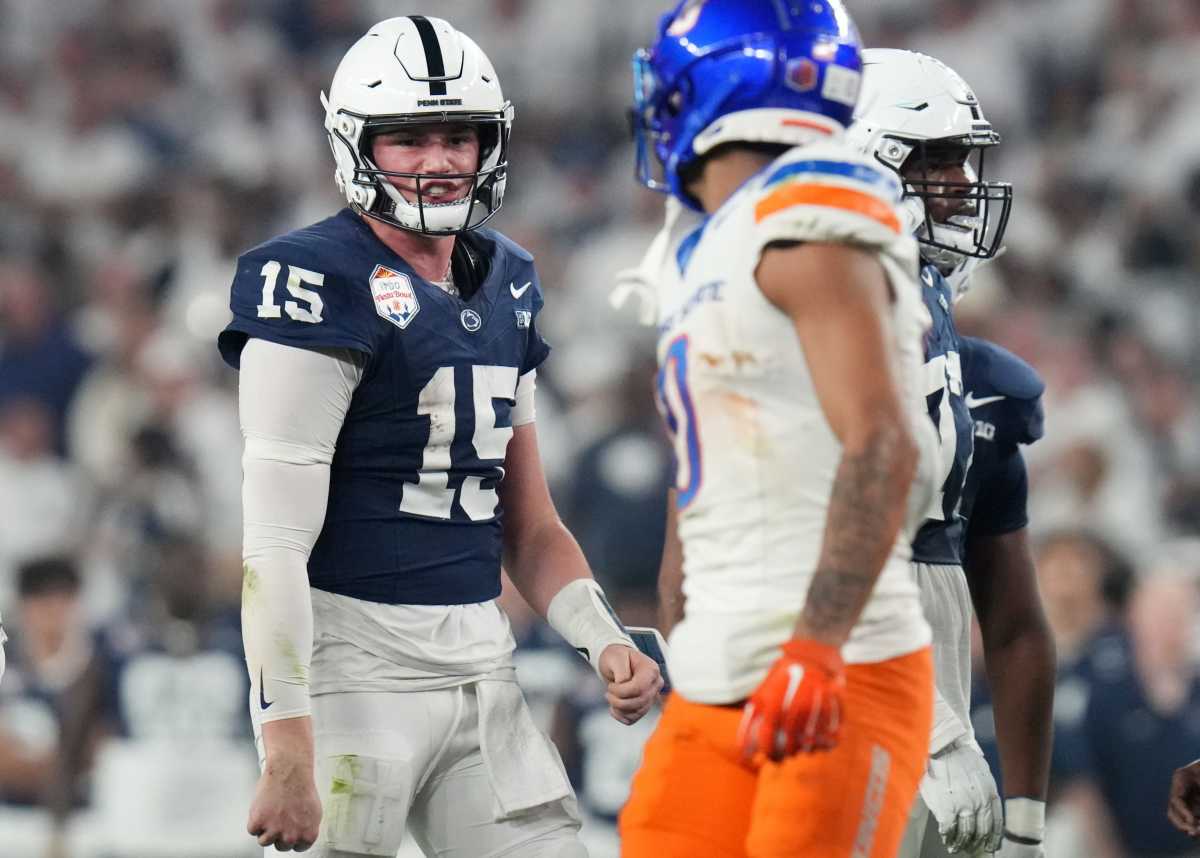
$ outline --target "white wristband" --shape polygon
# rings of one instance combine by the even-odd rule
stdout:
[[[546,618],[549,624],[599,672],[599,657],[606,647],[615,643],[635,648],[633,642],[608,602],[601,587],[592,578],[580,578],[572,581],[562,588],[550,602]]]
[[[1026,840],[1040,842],[1044,839],[1045,825],[1045,802],[1030,798],[1019,797],[1015,798],[1006,798],[1004,802],[1005,820],[1004,828],[1007,833]]]

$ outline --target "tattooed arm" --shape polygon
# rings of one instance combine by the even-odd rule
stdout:
[[[902,527],[909,488],[916,469],[918,456],[903,403],[895,365],[888,279],[880,263],[872,255],[845,244],[774,244],[764,251],[756,275],[763,294],[791,318],[801,343],[821,407],[843,450],[833,487],[818,565],[794,635],[839,647],[848,639]]]

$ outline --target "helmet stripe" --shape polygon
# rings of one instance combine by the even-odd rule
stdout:
[[[432,78],[441,78],[445,76],[444,60],[439,40],[433,26],[426,17],[418,15],[410,15],[410,19],[414,24],[421,39],[426,59],[427,77]],[[447,94],[447,88],[444,80],[429,80],[430,96]]]

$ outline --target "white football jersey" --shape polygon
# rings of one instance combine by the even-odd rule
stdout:
[[[797,334],[789,317],[765,298],[754,277],[763,247],[774,241],[844,242],[876,252],[895,292],[892,325],[913,429],[923,453],[937,444],[922,396],[922,341],[930,320],[919,290],[917,243],[905,232],[896,207],[902,192],[897,177],[862,156],[838,138],[790,150],[742,186],[721,208],[692,231],[671,241],[671,253],[658,248],[658,401],[675,442],[680,535],[684,552],[686,615],[672,633],[670,669],[674,685],[688,700],[724,704],[746,698],[764,677],[794,627],[818,560],[832,486],[842,449],[822,412]],[[911,539],[933,488],[926,467],[910,495],[910,517],[842,654],[848,662],[875,662],[915,651],[931,641],[908,565]]]

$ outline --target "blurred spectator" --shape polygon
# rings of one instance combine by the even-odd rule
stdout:
[[[53,418],[47,405],[36,399],[20,397],[0,406],[0,608],[7,607],[11,600],[16,565],[35,557],[78,547],[83,544],[91,512],[88,488],[75,468],[54,455],[51,445],[53,436]]]
[[[237,856],[248,851],[242,829],[258,772],[246,712],[249,684],[242,656],[238,607],[220,594],[209,557],[200,545],[185,538],[167,537],[148,552],[147,592],[130,625],[125,656],[114,687],[121,730],[101,748],[95,760],[91,835],[105,852],[133,858],[164,858],[177,855]],[[137,782],[142,788],[134,792],[122,786]]]
[[[73,561],[63,558],[46,558],[23,564],[18,574],[16,611],[5,622],[12,628],[8,667],[0,693],[0,803],[46,806],[60,821],[87,800],[90,771],[100,743],[117,730],[118,717],[114,692],[118,658],[103,637],[93,635],[83,620],[79,605],[80,577]]]
[[[1129,634],[1133,652],[1120,669],[1095,677],[1083,725],[1089,761],[1088,773],[1103,797],[1107,813],[1090,815],[1089,826],[1095,855],[1176,856],[1195,855],[1196,844],[1169,824],[1156,797],[1167,796],[1173,769],[1196,755],[1200,745],[1200,680],[1194,634],[1200,617],[1200,545],[1191,542],[1182,556],[1172,557],[1167,564],[1148,569],[1132,595],[1129,610]]]
[[[39,274],[32,261],[0,260],[0,408],[17,399],[35,399],[48,409],[51,419],[45,430],[49,448],[62,453],[64,447],[64,422],[67,409],[89,363],[90,359],[71,330],[67,320],[57,313],[45,278]],[[63,290],[68,299],[75,298],[68,285]]]

